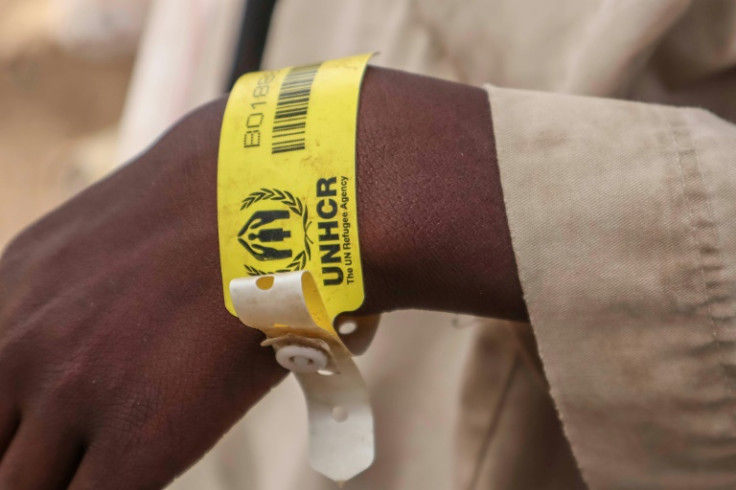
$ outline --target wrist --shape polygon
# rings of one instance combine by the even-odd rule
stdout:
[[[359,229],[366,290],[365,312],[384,311],[401,308],[418,308],[470,313],[522,320],[526,315],[508,228],[496,159],[488,100],[485,91],[473,87],[390,70],[369,68],[364,79],[358,120],[357,169]]]

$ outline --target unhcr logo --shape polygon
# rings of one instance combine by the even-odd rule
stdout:
[[[237,234],[237,240],[248,253],[262,265],[258,267],[248,264],[243,265],[250,276],[303,270],[311,256],[311,243],[307,231],[311,223],[308,210],[300,199],[288,191],[272,188],[263,188],[250,194],[242,201],[241,210],[247,212],[244,224]]]

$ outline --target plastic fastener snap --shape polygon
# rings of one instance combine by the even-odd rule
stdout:
[[[291,344],[279,348],[276,353],[276,361],[283,367],[295,373],[313,373],[325,368],[328,362],[328,359],[325,353],[315,348]]]

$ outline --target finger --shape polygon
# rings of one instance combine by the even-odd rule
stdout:
[[[25,490],[50,489],[63,488],[73,474],[81,456],[82,448],[80,441],[67,435],[51,424],[42,420],[25,418],[8,448],[0,464],[0,488],[4,489]]]
[[[20,421],[19,413],[15,407],[9,404],[0,407],[0,462],[1,462],[6,451],[17,431]]]
[[[340,317],[336,323],[336,329],[341,339],[346,346],[353,354],[358,355],[362,354],[368,348],[374,337],[380,320],[380,315],[358,316],[352,316],[346,315]]]

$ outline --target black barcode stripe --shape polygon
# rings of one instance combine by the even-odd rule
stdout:
[[[306,107],[302,109],[297,109],[285,110],[277,111],[275,119],[291,118],[299,116],[305,116],[307,113],[307,109]]]
[[[277,102],[273,128],[272,147],[272,154],[282,153],[301,150],[305,149],[306,120],[312,85],[320,64],[306,66],[292,68],[287,74],[280,88]]]
[[[289,131],[295,129],[304,129],[306,125],[304,121],[299,123],[292,124],[278,125],[274,125],[274,131]]]
[[[292,151],[303,150],[305,149],[305,145],[302,139],[302,143],[297,144],[290,146],[275,145],[272,149],[272,154],[284,153]]]
[[[309,99],[308,97],[302,97],[304,98],[300,98],[285,102],[282,103],[283,106],[287,106],[299,104],[308,103]]]

